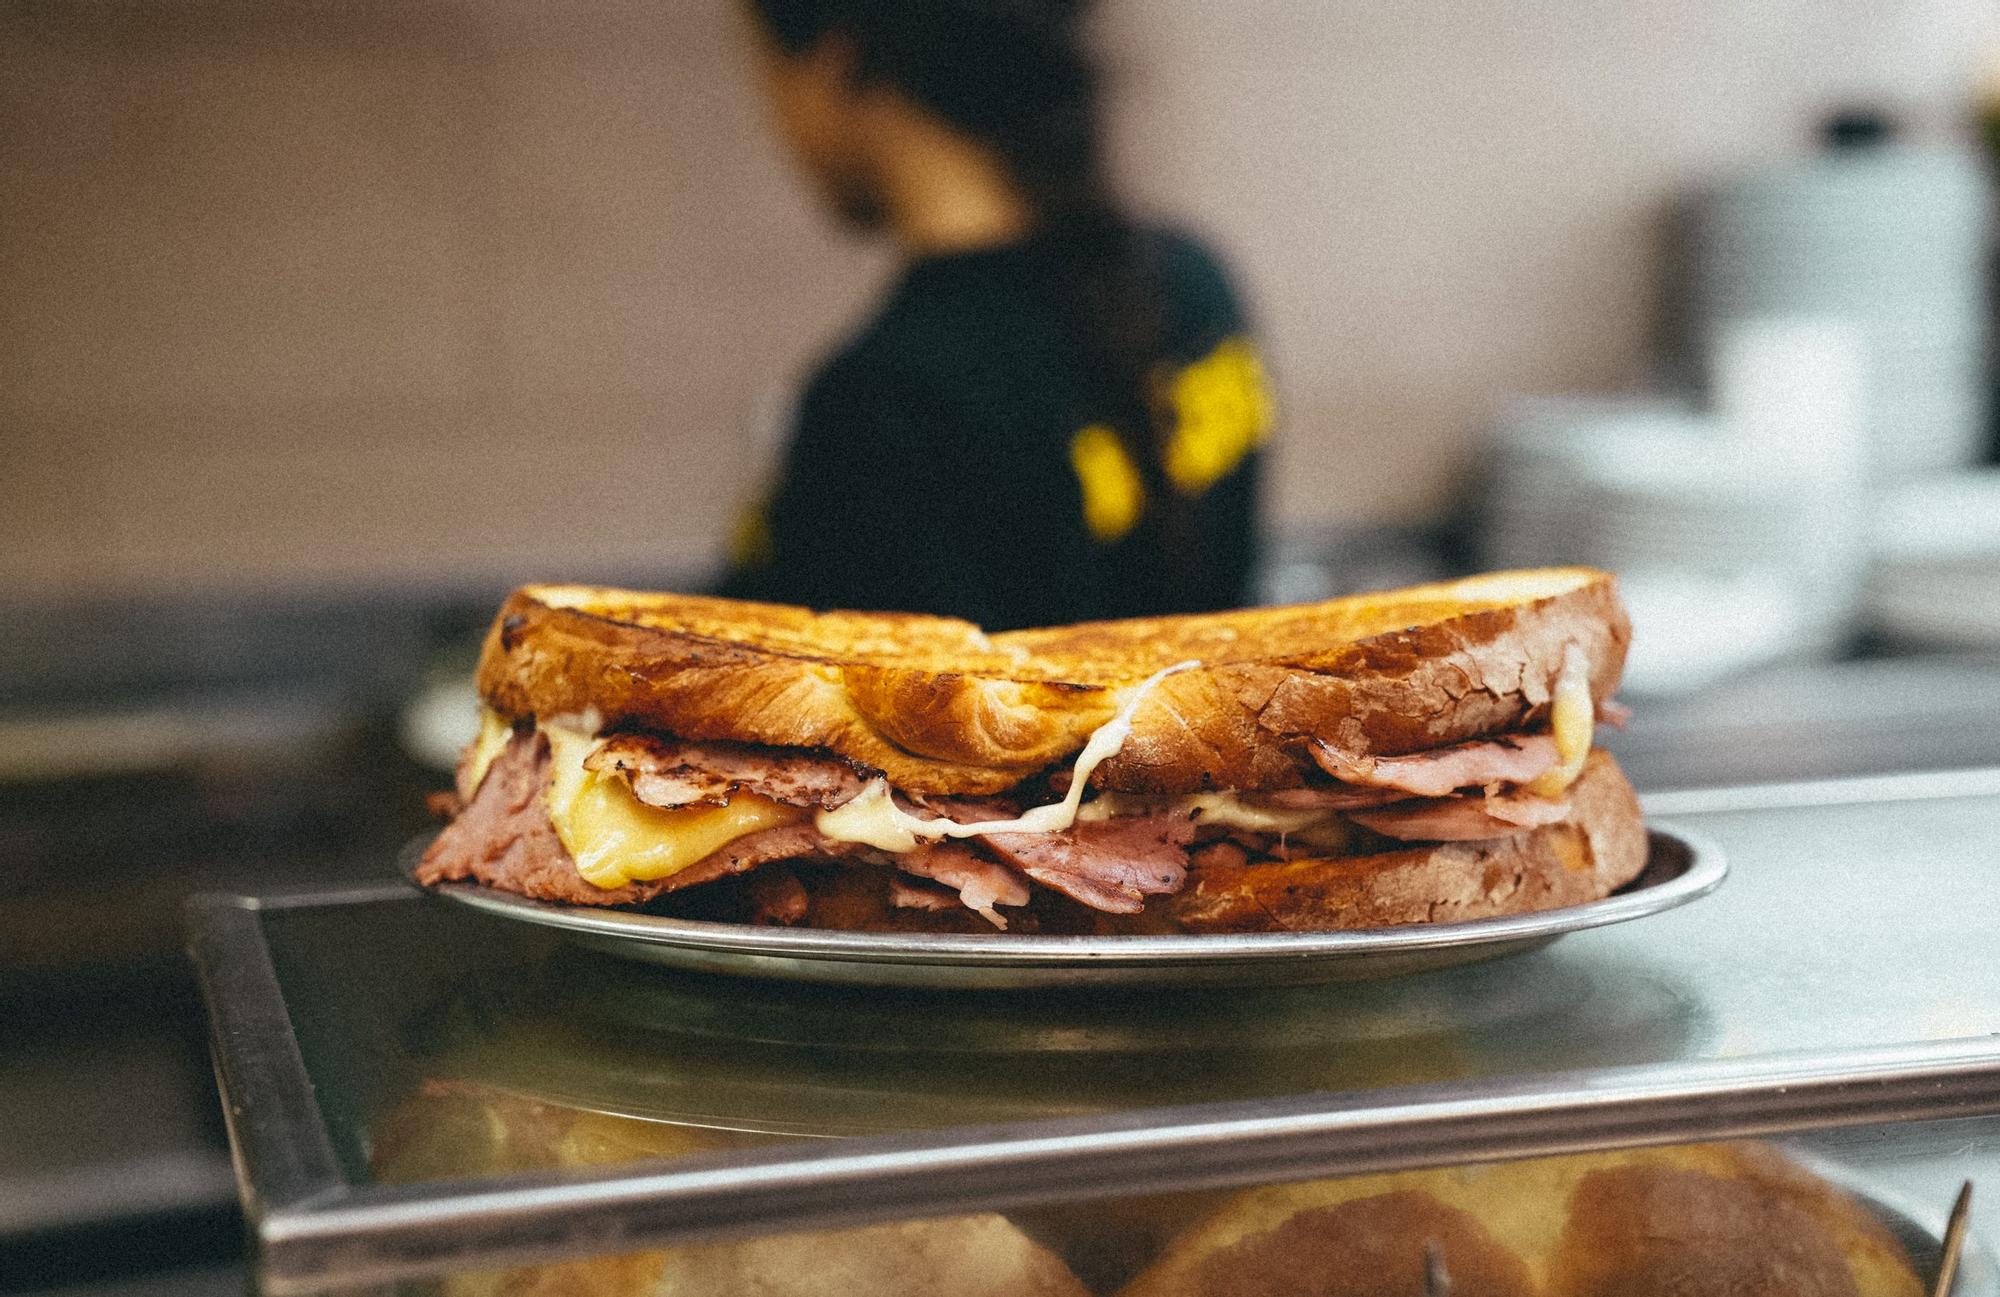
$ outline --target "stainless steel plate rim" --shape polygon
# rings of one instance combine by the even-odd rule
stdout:
[[[1395,955],[1544,942],[1567,934],[1649,916],[1693,901],[1719,887],[1728,870],[1721,850],[1694,832],[1651,825],[1649,872],[1664,851],[1685,856],[1685,866],[1672,877],[1598,900],[1569,907],[1453,923],[1325,932],[1126,936],[1071,936],[873,933],[729,924],[541,902],[473,884],[453,883],[430,888],[436,894],[487,913],[552,928],[602,944],[607,939],[708,955],[875,964],[1061,969],[1271,963]]]

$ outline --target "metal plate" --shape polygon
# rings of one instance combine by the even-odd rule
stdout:
[[[875,933],[726,924],[536,901],[472,884],[445,884],[434,893],[490,914],[557,929],[579,944],[627,958],[700,971],[808,982],[948,988],[1023,989],[1067,985],[1143,984],[1148,986],[1267,985],[1379,979],[1435,970],[1535,949],[1569,933],[1654,915],[1701,897],[1719,886],[1727,870],[1720,849],[1683,830],[1651,829],[1649,863],[1637,879],[1606,899],[1561,909],[1463,922],[1333,932],[1106,937]]]

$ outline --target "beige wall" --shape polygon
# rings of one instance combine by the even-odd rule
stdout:
[[[792,186],[756,115],[733,7],[721,0],[50,0],[0,8],[0,579],[16,590],[207,582],[356,581],[416,574],[451,580],[702,564],[760,463],[750,431],[778,390],[866,304],[885,264],[830,234]],[[1277,504],[1287,522],[1418,517],[1440,499],[1484,410],[1505,391],[1626,383],[1644,372],[1651,232],[1661,201],[1680,182],[1797,146],[1818,108],[1842,95],[1881,92],[1935,126],[1956,110],[2000,24],[1986,0],[1438,0],[1123,1],[1106,24],[1125,87],[1119,136],[1134,191],[1214,235],[1241,273],[1268,334],[1289,412]]]

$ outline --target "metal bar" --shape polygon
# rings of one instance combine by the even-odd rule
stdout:
[[[1939,1269],[1933,1287],[1931,1297],[1951,1297],[1968,1228],[1973,1190],[1973,1182],[1969,1180],[1964,1182],[1954,1202],[1942,1244]]]
[[[338,1193],[348,1185],[321,1114],[285,1008],[281,989],[261,930],[256,900],[239,896],[197,895],[186,903],[190,924],[189,951],[209,1009],[211,1050],[245,1211],[255,1225]],[[243,1100],[256,1095],[254,1109]]]
[[[1764,1135],[1794,1130],[2000,1112],[2000,1036],[1919,1046],[1552,1074],[1475,1087],[1458,1083],[1125,1113],[1077,1119],[856,1140],[690,1159],[659,1169],[366,1190],[267,1217],[261,1231],[266,1284],[272,1293],[304,1293],[471,1267],[623,1252],[661,1245],[1111,1196],[1233,1186],[1650,1144]]]
[[[406,881],[330,884],[306,882],[274,885],[260,889],[253,895],[207,895],[196,900],[244,904],[261,914],[300,909],[416,901],[423,896],[422,889]]]
[[[2000,767],[1975,768],[1662,791],[1643,794],[1641,800],[1646,816],[1660,816],[1928,800],[2000,795]]]

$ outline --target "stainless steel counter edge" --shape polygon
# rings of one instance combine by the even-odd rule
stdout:
[[[188,899],[189,951],[208,1006],[211,1051],[244,1210],[254,1224],[343,1192],[348,1187],[329,1139],[256,915],[267,904],[241,895],[199,894]],[[241,1099],[248,1093],[260,1097],[254,1114]]]
[[[1646,817],[1707,814],[1795,807],[1934,800],[1963,797],[2000,795],[2000,767],[1977,767],[1707,788],[1673,789],[1643,793],[1641,800]]]
[[[267,1205],[259,1224],[265,1290],[278,1294],[315,1292],[460,1269],[593,1255],[760,1233],[812,1230],[1143,1192],[1201,1189],[1648,1144],[1766,1135],[1809,1128],[2000,1113],[2000,1035],[1912,1046],[1551,1074],[1471,1087],[1455,1083],[1168,1109],[797,1146],[709,1156],[591,1175],[554,1175],[346,1190],[325,1198]]]

